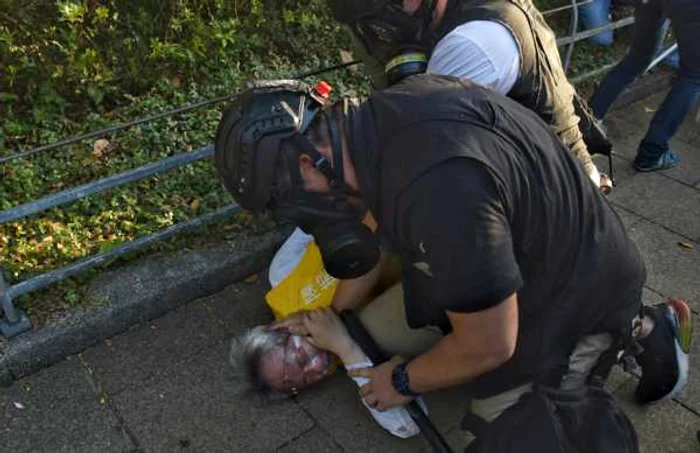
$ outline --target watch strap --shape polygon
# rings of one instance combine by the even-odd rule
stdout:
[[[400,364],[395,367],[392,373],[392,384],[395,390],[400,394],[406,396],[417,396],[418,394],[412,391],[410,387],[410,381],[407,370],[406,371],[407,362],[405,362]]]

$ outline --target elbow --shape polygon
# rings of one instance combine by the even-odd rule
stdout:
[[[506,345],[500,350],[499,357],[502,362],[503,363],[508,362],[513,356],[515,354],[516,346],[515,342],[513,342]]]
[[[516,346],[516,341],[505,341],[500,344],[490,349],[487,359],[488,367],[491,370],[498,368],[508,362],[513,356],[515,352]]]

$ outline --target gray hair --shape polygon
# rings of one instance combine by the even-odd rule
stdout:
[[[229,359],[234,372],[246,383],[246,390],[267,397],[279,396],[280,392],[273,390],[261,374],[261,363],[263,356],[276,347],[283,346],[289,336],[288,332],[281,330],[272,330],[267,326],[261,325],[251,329],[241,336],[233,339]]]

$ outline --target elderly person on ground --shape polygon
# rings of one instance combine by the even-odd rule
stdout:
[[[589,181],[584,169],[573,158],[551,128],[531,111],[505,97],[461,78],[415,74],[365,100],[346,99],[330,102],[328,85],[307,86],[293,81],[259,81],[224,114],[216,136],[216,164],[223,183],[242,207],[255,211],[269,209],[314,236],[330,274],[340,278],[360,278],[378,267],[380,243],[401,256],[402,279],[380,314],[366,318],[380,325],[375,331],[365,325],[380,346],[379,333],[402,343],[421,332],[438,337],[431,343],[412,348],[413,355],[396,354],[388,363],[353,371],[351,375],[368,379],[359,392],[368,406],[383,410],[403,405],[422,393],[461,385],[470,395],[466,412],[490,427],[512,416],[525,422],[520,402],[535,411],[544,397],[543,385],[565,392],[586,391],[588,403],[596,403],[589,384],[603,382],[613,358],[637,359],[643,370],[636,394],[640,403],[660,402],[676,396],[687,383],[692,317],[688,305],[679,299],[655,306],[640,305],[646,274],[642,258],[611,205]],[[535,421],[553,443],[556,421],[547,415]],[[276,363],[282,366],[282,384],[289,385],[288,361],[278,350]],[[377,235],[360,222],[368,210],[378,222]],[[605,406],[621,421],[611,397]],[[607,442],[609,436],[599,430],[594,441]],[[616,431],[623,440],[631,425]],[[399,323],[412,327],[397,335]],[[476,434],[479,443],[495,438]]]
[[[301,390],[334,374],[340,363],[347,371],[374,365],[351,336],[338,315],[330,308],[320,308],[312,311],[300,312],[268,325],[256,326],[234,340],[231,351],[231,362],[234,369],[247,381],[249,390],[268,397],[297,395]],[[405,344],[382,341],[386,336],[377,331],[384,329],[410,329],[405,323],[381,326],[371,320],[386,310],[386,302],[394,298],[393,294],[381,295],[359,313],[360,322],[367,327],[372,336],[381,340],[380,348],[388,355],[407,353],[414,348],[409,342]],[[368,406],[362,401],[376,421],[389,432],[398,437],[407,438],[418,434],[419,430],[409,415],[401,406],[382,412]],[[433,335],[424,335],[421,340],[427,345],[437,341],[440,336],[437,332]],[[368,381],[355,376],[354,380],[359,387]],[[389,292],[394,293],[398,288],[392,288]]]

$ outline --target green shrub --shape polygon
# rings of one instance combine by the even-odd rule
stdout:
[[[39,132],[43,127],[55,131],[60,123],[84,118],[90,112],[102,113],[131,102],[133,98],[160,86],[176,89],[194,82],[204,85],[226,73],[235,73],[238,77],[255,76],[273,69],[291,76],[294,68],[308,67],[337,60],[337,52],[345,38],[327,18],[324,0],[297,3],[274,0],[163,0],[159,1],[141,0],[59,0],[54,2],[18,0],[0,0],[0,85],[3,146],[12,147],[50,141],[55,135]]]
[[[286,77],[340,62],[339,50],[347,47],[346,35],[329,19],[324,0],[301,2],[269,0],[0,0],[0,157],[197,101],[239,91],[244,81],[255,78]],[[0,269],[13,283],[230,203],[230,197],[222,190],[210,162],[201,162],[113,190],[18,221],[0,225]],[[0,165],[0,211],[53,192],[83,184],[178,153],[210,144],[222,104],[170,117],[106,135],[109,145],[103,152],[95,152],[92,139]],[[82,284],[73,280],[48,291],[43,298],[35,293],[21,300],[23,308],[35,312],[75,304],[80,298]],[[369,91],[367,79],[358,71],[340,71],[323,76],[334,85],[338,94]],[[587,68],[610,56],[577,44],[584,58],[573,61],[576,67]],[[208,230],[206,236],[225,237],[241,225],[241,217],[231,223]],[[198,239],[192,236],[169,244],[178,248]],[[548,8],[565,0],[545,0]],[[557,27],[562,27],[567,17],[558,15]]]

